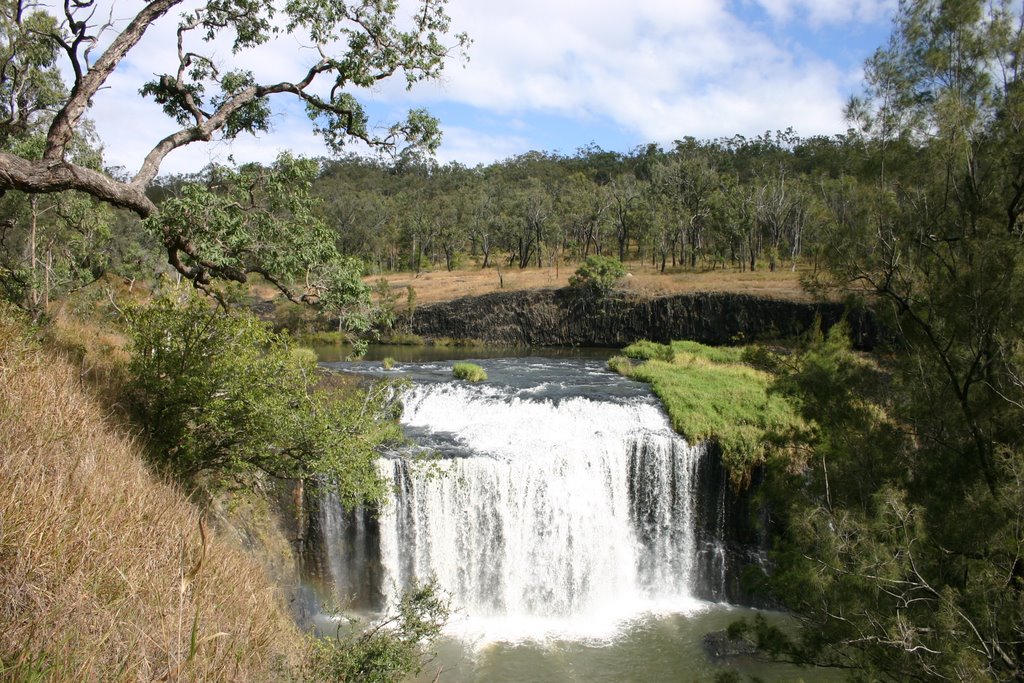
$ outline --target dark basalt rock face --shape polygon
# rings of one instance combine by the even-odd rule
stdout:
[[[642,339],[666,343],[676,338],[716,345],[799,336],[807,331],[819,316],[825,329],[841,320],[846,310],[842,304],[782,301],[740,294],[718,293],[689,293],[649,299],[629,298],[588,299],[570,287],[557,290],[539,290],[500,292],[424,306],[417,309],[411,322],[412,331],[421,336],[476,339],[493,344],[513,346],[580,346],[621,347]],[[877,338],[875,319],[868,313],[861,311],[847,315],[855,347],[863,349],[872,348]]]
[[[771,570],[768,555],[771,533],[779,531],[769,510],[757,501],[755,494],[765,478],[764,467],[756,467],[750,474],[749,480],[741,487],[733,484],[722,462],[719,447],[710,443],[709,452],[700,460],[695,504],[696,578],[694,589],[695,596],[705,600],[765,608],[775,607],[769,596],[763,593],[760,579]]]

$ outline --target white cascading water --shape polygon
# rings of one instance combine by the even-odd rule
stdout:
[[[499,387],[445,382],[416,385],[404,396],[404,426],[447,437],[457,444],[458,454],[423,463],[396,456],[380,460],[381,474],[394,484],[395,498],[378,513],[381,592],[391,605],[410,581],[434,578],[450,595],[467,631],[487,638],[512,639],[556,634],[600,637],[613,631],[618,623],[644,612],[690,610],[698,603],[690,597],[695,568],[694,511],[696,468],[704,447],[691,447],[671,429],[663,412],[651,402],[637,399],[613,401],[576,396],[556,400],[531,398]]]

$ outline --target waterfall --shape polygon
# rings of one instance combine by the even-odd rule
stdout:
[[[471,619],[529,625],[525,630],[568,624],[607,625],[647,611],[692,609],[702,570],[698,565],[707,548],[698,546],[696,498],[703,445],[692,446],[673,432],[661,408],[647,394],[624,396],[589,390],[586,395],[547,392],[543,389],[447,382],[416,383],[404,396],[403,426],[418,444],[419,457],[407,450],[379,459],[380,474],[393,487],[394,497],[369,520],[369,515],[350,515],[347,523],[329,500],[321,509],[321,525],[329,544],[344,545],[345,561],[332,548],[330,569],[341,592],[362,590],[381,605],[392,604],[411,581],[433,578],[450,594],[457,612]]]

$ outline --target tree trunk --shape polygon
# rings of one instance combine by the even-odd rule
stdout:
[[[30,271],[29,308],[33,311],[37,310],[39,302],[37,283],[37,199],[37,195],[31,195],[29,200],[30,206],[30,226],[29,249]]]

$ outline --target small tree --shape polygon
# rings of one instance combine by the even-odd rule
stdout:
[[[570,286],[582,292],[593,295],[597,298],[602,298],[608,295],[619,281],[626,273],[625,268],[621,262],[613,258],[594,255],[587,257],[583,265],[581,265],[569,279]]]
[[[427,648],[428,644],[439,635],[450,613],[450,607],[447,599],[434,582],[420,585],[415,584],[405,591],[396,609],[396,613],[364,631],[355,631],[332,638],[320,638],[313,641],[307,656],[303,672],[307,681],[360,681],[385,683],[406,678],[420,673],[432,657]]]
[[[158,466],[195,485],[217,488],[232,483],[243,484],[258,476],[301,478],[320,475],[337,481],[339,496],[348,504],[378,499],[383,491],[374,466],[377,445],[400,436],[389,391],[383,387],[335,395],[316,389],[315,361],[294,352],[287,337],[274,331],[249,313],[228,314],[213,308],[197,294],[184,292],[178,297],[163,296],[147,307],[129,312],[128,320],[133,349],[131,367],[135,409],[151,441],[153,454]]]

